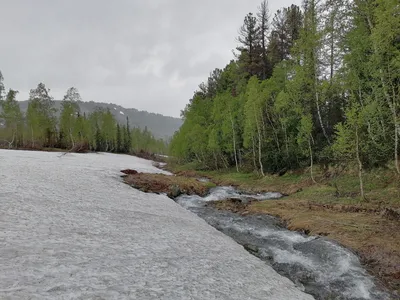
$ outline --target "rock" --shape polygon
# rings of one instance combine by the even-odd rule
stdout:
[[[243,203],[242,199],[238,198],[231,198],[226,200],[233,204],[241,204]]]
[[[139,173],[135,170],[131,169],[124,169],[126,170],[122,170],[121,172],[127,175],[135,175]]]
[[[392,209],[386,208],[382,211],[381,216],[389,220],[396,221],[400,221],[400,213],[397,211]]]
[[[288,171],[287,168],[285,168],[281,170],[278,172],[278,175],[279,177],[284,176],[287,172]]]
[[[177,185],[173,185],[169,187],[169,191],[167,195],[169,197],[173,199],[176,198],[182,194],[182,192],[179,186]]]
[[[249,252],[254,253],[258,253],[259,249],[257,246],[249,244],[244,244],[243,247]]]

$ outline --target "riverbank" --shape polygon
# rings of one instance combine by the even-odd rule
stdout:
[[[231,185],[240,190],[252,193],[267,192],[279,192],[287,196],[279,200],[241,202],[235,201],[220,201],[212,204],[216,209],[227,210],[244,215],[253,214],[266,214],[278,217],[284,221],[288,229],[304,232],[310,235],[320,235],[336,241],[357,253],[365,267],[389,289],[400,292],[400,224],[399,211],[400,207],[399,180],[388,170],[376,170],[365,175],[367,195],[367,200],[362,200],[358,197],[357,174],[346,173],[336,177],[331,175],[317,176],[317,184],[313,183],[306,174],[300,171],[286,174],[282,176],[268,176],[261,178],[255,174],[249,174],[229,172],[202,172],[179,168],[168,169],[178,175],[172,178],[192,180],[196,178],[209,178],[212,183],[221,186]]]

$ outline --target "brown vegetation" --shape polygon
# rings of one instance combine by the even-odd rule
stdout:
[[[175,198],[182,194],[186,194],[191,195],[195,194],[203,196],[206,195],[209,190],[212,186],[208,183],[204,183],[197,180],[193,178],[189,178],[182,176],[171,176],[160,174],[139,173],[132,170],[124,170],[120,172],[130,175],[124,176],[124,181],[131,186],[144,192],[159,193],[164,193],[171,198]]]

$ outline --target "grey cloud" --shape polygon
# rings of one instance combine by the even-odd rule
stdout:
[[[35,87],[38,82],[43,82],[50,88],[55,98],[61,98],[65,90],[71,86],[78,87],[85,101],[113,102],[128,107],[133,107],[177,117],[200,82],[205,80],[210,72],[216,67],[223,68],[232,58],[231,50],[236,47],[235,37],[245,15],[251,11],[255,12],[261,0],[154,0],[150,1],[128,0],[107,1],[103,0],[72,0],[68,1],[54,0],[0,0],[2,15],[0,19],[0,35],[2,42],[0,49],[0,69],[3,73],[6,86],[20,91],[19,99],[27,98],[30,89]],[[270,1],[271,11],[301,0]]]

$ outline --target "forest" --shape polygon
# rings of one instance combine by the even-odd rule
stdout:
[[[11,89],[5,94],[3,78],[0,72],[0,126],[0,147],[14,149],[64,149],[69,151],[78,152],[94,151],[135,154],[153,153],[162,154],[166,153],[167,143],[161,139],[156,139],[148,129],[130,128],[128,117],[125,124],[119,124],[109,110],[99,108],[94,112],[87,115],[80,113],[79,104],[82,100],[78,90],[73,87],[68,90],[63,99],[60,112],[57,116],[53,98],[50,94],[50,90],[42,83],[30,91],[28,107],[26,114],[22,113],[16,98],[17,91]]]
[[[261,176],[268,174],[283,174],[289,170],[305,168],[314,182],[314,167],[326,169],[330,166],[340,166],[353,169],[359,176],[361,196],[363,197],[363,173],[373,168],[385,167],[400,175],[399,151],[400,121],[400,6],[399,0],[304,0],[301,7],[294,5],[280,9],[272,15],[269,10],[268,2],[264,0],[255,14],[250,13],[245,16],[243,24],[238,30],[237,47],[234,58],[222,69],[214,69],[207,80],[201,84],[181,114],[185,123],[174,136],[171,143],[171,153],[181,164],[192,163],[199,168],[213,170],[233,168],[237,171],[255,171]]]

